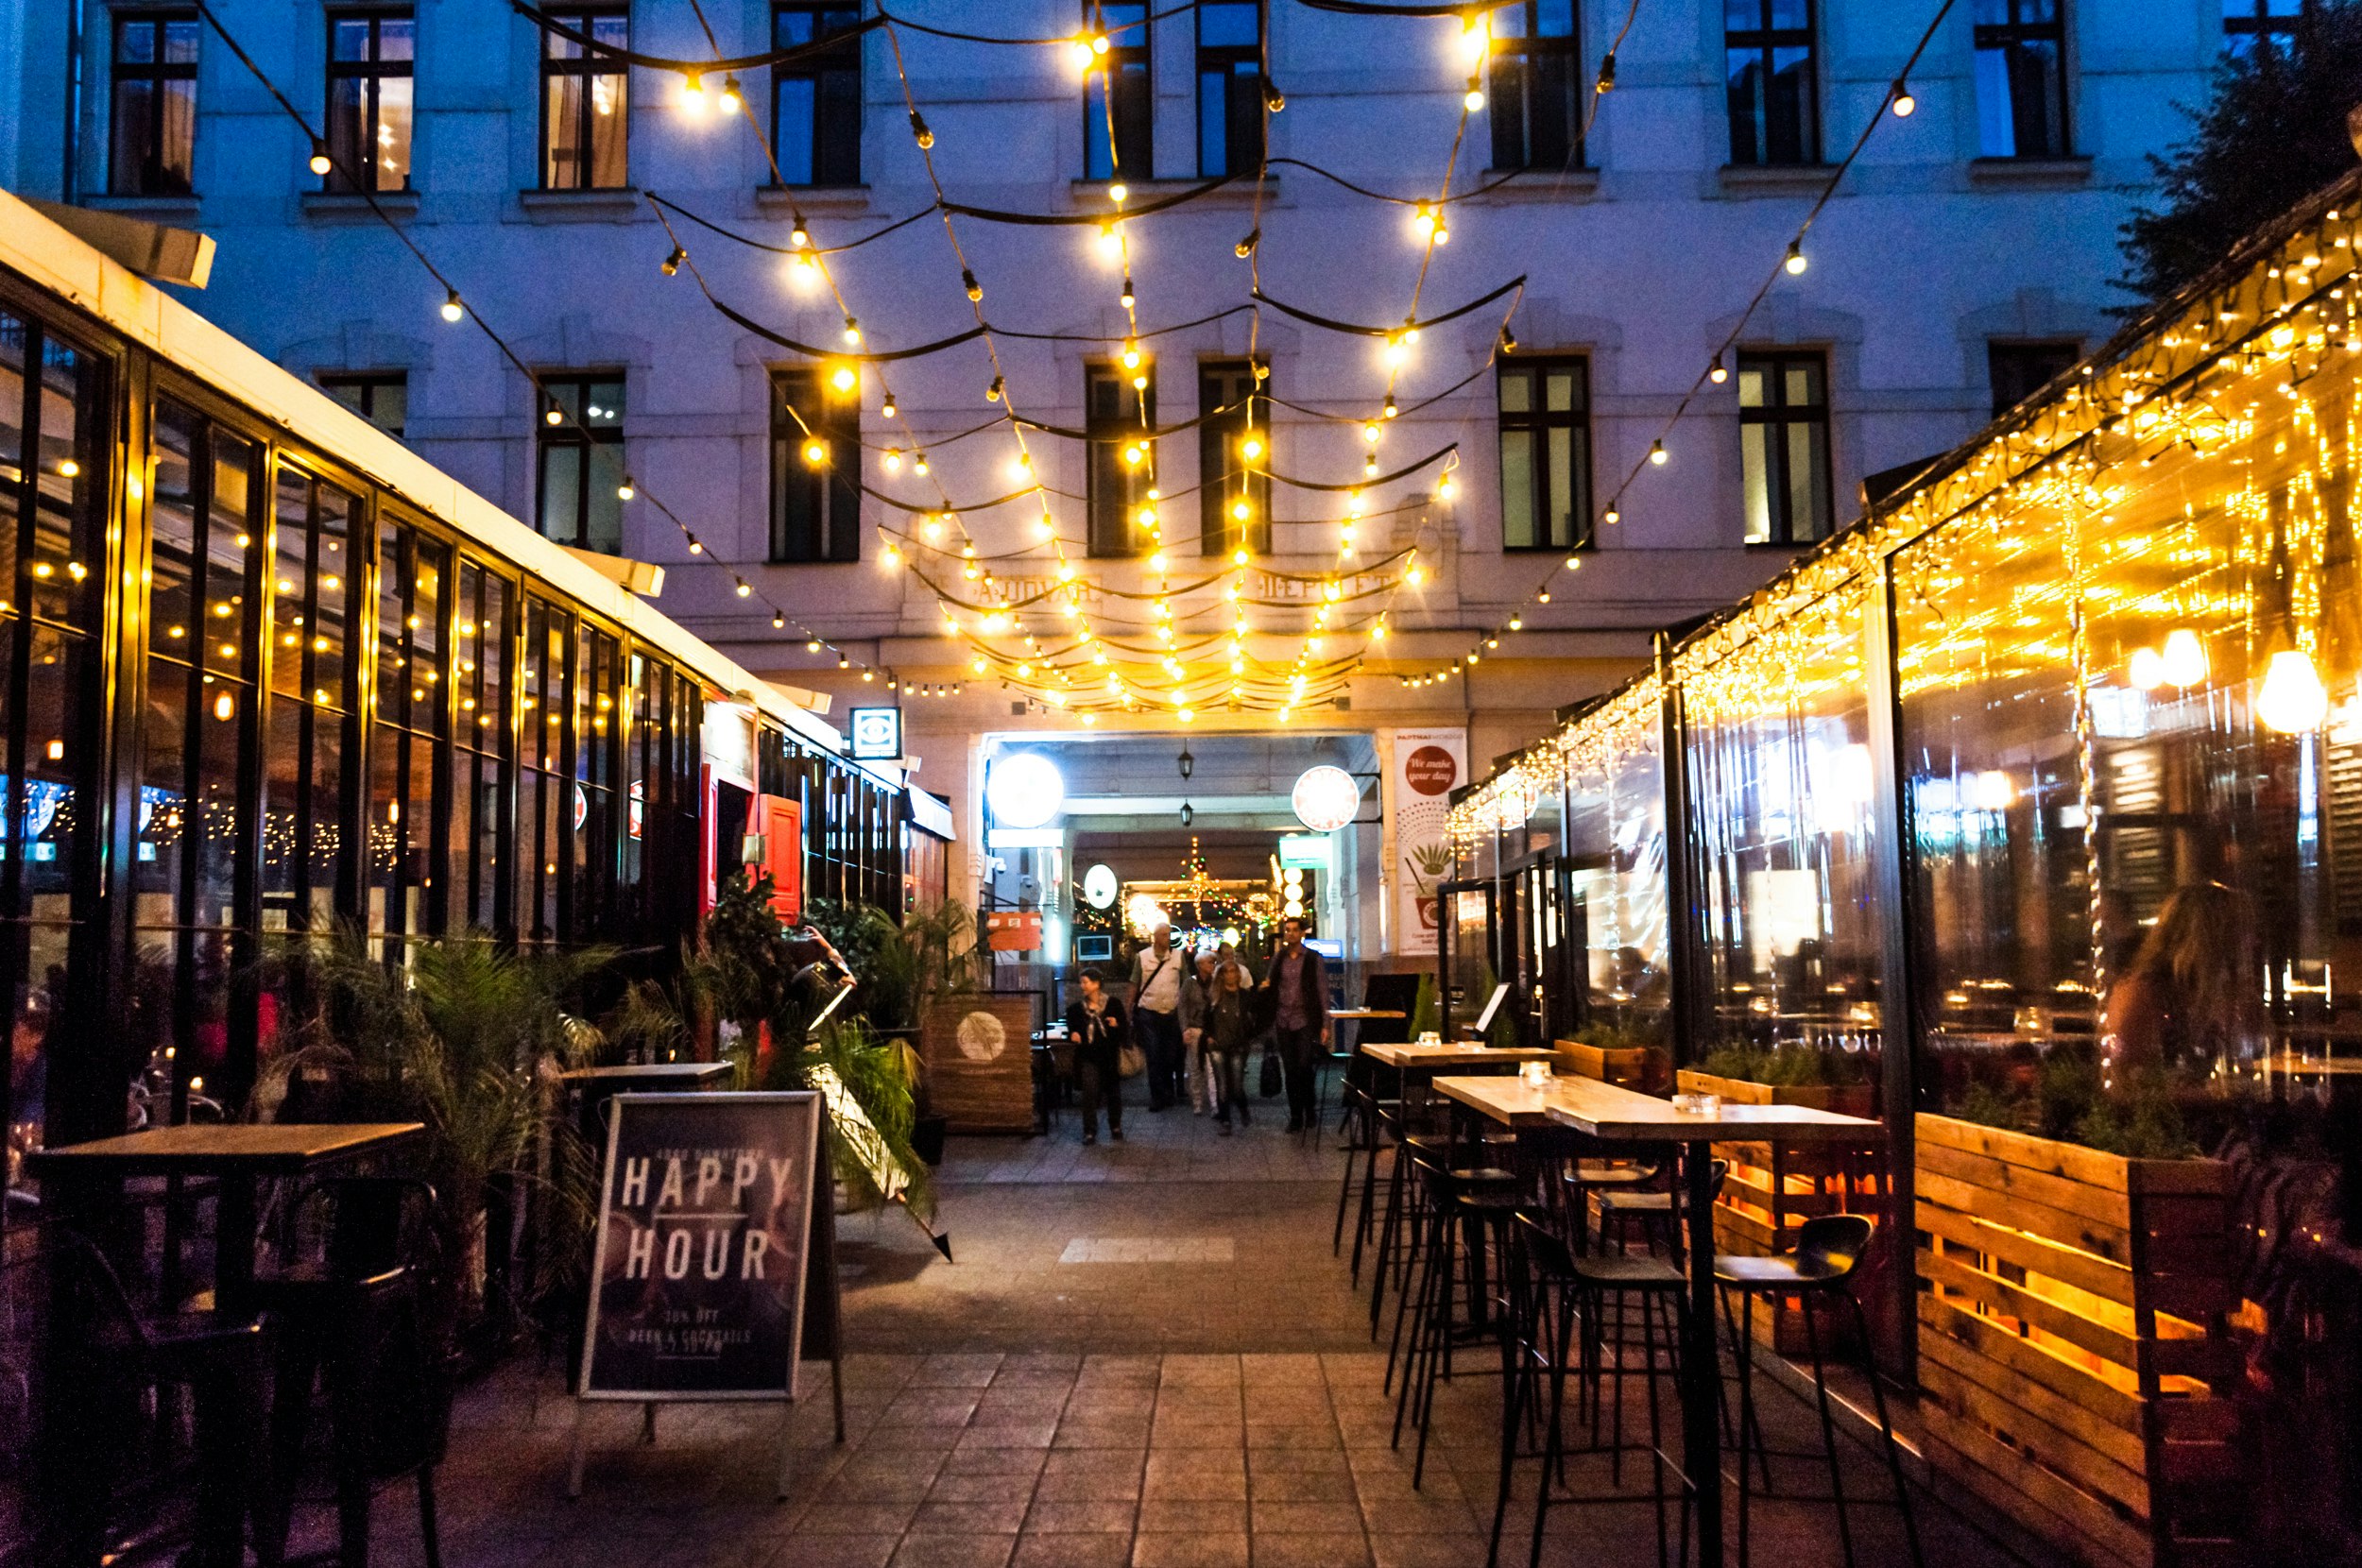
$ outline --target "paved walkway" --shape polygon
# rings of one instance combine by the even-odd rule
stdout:
[[[1049,1140],[955,1139],[942,1174],[942,1215],[958,1260],[948,1266],[900,1216],[846,1222],[848,1443],[833,1443],[825,1367],[807,1367],[807,1399],[789,1415],[740,1406],[665,1407],[653,1447],[640,1444],[636,1408],[593,1407],[587,1495],[570,1504],[562,1482],[574,1413],[552,1368],[518,1367],[465,1398],[443,1483],[445,1559],[454,1568],[534,1564],[545,1568],[1104,1568],[1207,1564],[1236,1568],[1480,1568],[1496,1477],[1498,1379],[1465,1376],[1440,1398],[1425,1485],[1412,1486],[1410,1440],[1395,1450],[1382,1350],[1371,1349],[1366,1304],[1328,1249],[1339,1155],[1264,1125],[1228,1140],[1185,1110],[1154,1116],[1133,1107],[1124,1144],[1081,1149],[1071,1123]],[[1653,1509],[1630,1503],[1560,1510],[1542,1560],[1557,1567],[1655,1563]],[[1773,1503],[1755,1513],[1757,1562],[1812,1568],[1842,1561],[1827,1508]],[[1939,1508],[1922,1508],[1929,1563],[1982,1568],[2008,1560]],[[381,1561],[405,1568],[418,1558],[404,1487],[380,1501]],[[1858,1511],[1862,1568],[1908,1562],[1891,1508]],[[1801,1405],[1773,1390],[1765,1404],[1774,1448],[1807,1448],[1815,1438]],[[1503,1561],[1525,1562],[1523,1485]],[[771,1500],[782,1433],[790,1450],[791,1498]],[[1868,1456],[1857,1453],[1848,1484],[1883,1492]],[[1822,1481],[1782,1465],[1799,1490]]]

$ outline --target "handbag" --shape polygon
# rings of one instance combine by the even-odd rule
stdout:
[[[1126,1079],[1138,1076],[1146,1070],[1146,1059],[1144,1049],[1138,1044],[1127,1042],[1119,1048],[1118,1061],[1120,1076]]]
[[[1259,1091],[1262,1098],[1271,1099],[1278,1096],[1282,1089],[1282,1069],[1275,1042],[1266,1048],[1260,1070]]]

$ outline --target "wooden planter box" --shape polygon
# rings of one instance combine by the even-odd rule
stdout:
[[[1945,1117],[1918,1116],[1915,1165],[1921,1404],[1932,1464],[2092,1568],[2187,1568],[2234,1559],[2241,1467],[2234,1397],[2239,1360],[2222,1321],[2237,1303],[2230,1274],[2229,1167],[2217,1160],[2135,1160]]]
[[[1821,1144],[1795,1146],[1752,1143],[1713,1145],[1714,1155],[1732,1162],[1715,1215],[1718,1250],[1741,1255],[1772,1255],[1789,1250],[1807,1218],[1848,1211],[1883,1215],[1885,1191],[1879,1145],[1874,1140],[1857,1145]],[[1685,1069],[1676,1076],[1680,1092],[1715,1094],[1731,1103],[1798,1105],[1868,1118],[1877,1116],[1876,1089],[1872,1085],[1771,1085]],[[1803,1355],[1808,1347],[1799,1308],[1785,1299],[1754,1319],[1758,1335],[1783,1354]],[[1821,1325],[1824,1352],[1851,1340],[1840,1321],[1823,1313]]]
[[[1601,1048],[1567,1040],[1553,1040],[1553,1071],[1589,1078],[1644,1093],[1657,1093],[1668,1080],[1670,1060],[1667,1051],[1660,1047]]]
[[[968,993],[941,995],[930,1004],[920,1031],[921,1054],[933,1113],[945,1117],[953,1133],[1032,1132],[1034,1124],[1032,1061],[1033,997],[1028,994]]]

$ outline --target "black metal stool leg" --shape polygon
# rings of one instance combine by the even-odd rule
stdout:
[[[1909,1494],[1901,1464],[1866,1317],[1858,1300],[1849,1291],[1841,1292],[1852,1312],[1861,1344],[1880,1428],[1884,1456],[1895,1491],[1914,1568],[1925,1568],[1925,1560]]]
[[[1799,1299],[1812,1367],[1816,1405],[1831,1477],[1832,1497],[1837,1516],[1843,1556],[1847,1568],[1855,1568],[1856,1557],[1837,1446],[1837,1438],[1826,1388],[1825,1369],[1813,1304],[1818,1292],[1806,1292]]]

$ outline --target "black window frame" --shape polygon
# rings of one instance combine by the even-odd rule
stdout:
[[[342,8],[326,11],[325,110],[322,121],[334,163],[322,179],[322,190],[333,192],[366,190],[375,193],[410,190],[415,146],[415,87],[413,98],[412,140],[405,147],[402,171],[399,184],[384,184],[374,149],[382,119],[383,84],[389,79],[415,81],[417,22],[414,5],[386,5]],[[357,143],[347,141],[347,122],[337,114],[336,92],[339,82],[355,81],[362,83],[362,110],[354,127],[360,135]],[[336,38],[340,24],[366,22],[369,53],[366,60],[351,60],[338,59]],[[383,25],[395,20],[410,25],[412,57],[388,60],[383,57]],[[366,170],[369,181],[365,187],[349,179],[347,171]]]
[[[194,196],[194,179],[202,28],[197,10],[192,8],[160,7],[118,9],[113,14],[110,40],[109,137],[108,190],[111,195],[128,196]],[[185,172],[175,173],[165,162],[165,116],[162,111],[167,83],[188,82],[188,119]],[[145,130],[136,162],[127,170],[123,150],[127,89],[146,86],[150,96]],[[175,25],[186,26],[196,42],[191,58],[185,61],[165,60],[169,30]],[[144,60],[127,59],[126,39],[136,29],[148,29],[151,35],[150,59]]]
[[[1267,472],[1273,437],[1268,382],[1258,387],[1252,361],[1244,359],[1203,360],[1198,364],[1201,553],[1207,556],[1226,556],[1243,544],[1253,554],[1269,554],[1272,550],[1272,482]],[[1248,427],[1257,429],[1265,444],[1264,470],[1247,471],[1238,446]],[[1230,515],[1232,503],[1243,495],[1252,511],[1243,525]]]
[[[2302,25],[2318,12],[2314,0],[2299,0],[2294,11],[2276,11],[2271,9],[2275,0],[2223,0],[2223,52],[2243,58],[2260,45],[2280,50],[2289,46]]]
[[[1991,161],[2045,161],[2073,157],[2074,142],[2070,94],[2068,0],[1977,0],[1973,28],[1976,78],[1978,93],[1979,157]],[[2011,149],[1997,152],[1985,144],[1987,73],[1985,59],[1993,54],[2001,57],[2001,80],[2007,87]],[[2038,109],[2031,105],[2028,88],[2039,83],[2044,100]],[[2029,123],[2041,132],[2039,142],[2031,145],[2026,133]],[[1997,8],[2004,19],[1991,23],[1983,19],[1986,10]],[[2047,21],[2023,14],[2047,9]],[[2039,48],[2049,44],[2046,56]]]
[[[1250,173],[1258,168],[1266,153],[1263,84],[1264,14],[1261,0],[1207,0],[1196,9],[1195,70],[1199,175],[1207,179]],[[1218,5],[1225,12],[1245,12],[1255,18],[1255,42],[1247,43],[1206,42],[1207,10]],[[1208,116],[1209,97],[1220,97],[1220,117]],[[1217,131],[1221,139],[1218,148],[1212,140]]]
[[[560,544],[587,550],[602,550],[590,537],[591,504],[599,492],[593,452],[608,446],[616,450],[615,483],[621,481],[629,395],[627,371],[618,368],[537,375],[535,408],[535,530]],[[575,488],[575,530],[573,538],[561,538],[549,532],[548,505],[552,456],[564,452],[579,452],[572,478]],[[613,385],[622,391],[612,426],[596,423],[590,414],[592,387]],[[556,424],[548,423],[546,413],[556,407],[565,416]],[[610,483],[606,500],[621,506]],[[618,512],[616,550],[621,550],[621,520]],[[565,395],[573,395],[570,409]]]
[[[771,370],[771,472],[768,559],[779,564],[858,563],[862,558],[860,408],[857,394],[836,394],[821,370],[809,366],[787,366]],[[827,444],[827,461],[815,468],[804,458],[804,444],[814,437]]]
[[[1800,28],[1773,26],[1773,10],[1784,0],[1725,0],[1724,72],[1730,136],[1730,164],[1740,167],[1818,166],[1823,160],[1818,73],[1817,9],[1812,0],[1801,0],[1806,21]],[[1778,79],[1777,62],[1780,51],[1797,49],[1806,52],[1799,77],[1802,101],[1791,157],[1778,154],[1769,85]],[[1742,109],[1741,97],[1731,64],[1741,55],[1753,55],[1757,101]],[[1753,8],[1756,26],[1737,28],[1729,25],[1732,9],[1742,4]]]
[[[539,137],[537,155],[538,189],[552,191],[607,191],[629,189],[629,71],[622,61],[583,48],[555,31],[540,30],[539,68],[537,76]],[[621,124],[624,145],[623,167],[613,184],[591,183],[596,160],[591,154],[596,119],[594,77],[613,77],[621,86],[614,116]],[[584,79],[575,105],[578,179],[570,184],[553,179],[553,148],[550,84],[555,78],[578,77]],[[595,21],[623,18],[628,35],[630,9],[628,3],[588,3],[580,0],[550,12],[551,18],[586,36],[595,36]],[[574,51],[570,55],[554,54],[559,47]]]
[[[1086,74],[1082,97],[1084,116],[1084,179],[1104,181],[1150,179],[1154,170],[1155,78],[1149,6],[1141,0],[1109,4],[1104,0],[1084,0],[1081,16],[1087,31],[1106,36],[1109,46]]]
[[[1498,366],[1496,383],[1497,432],[1501,466],[1501,545],[1505,554],[1576,551],[1592,546],[1593,446],[1587,356],[1579,354],[1519,355]],[[1511,543],[1507,436],[1529,434],[1527,492],[1531,538],[1523,543]],[[1553,469],[1549,458],[1548,434],[1555,430],[1570,430],[1568,503],[1566,538],[1552,537],[1549,503]],[[1567,370],[1573,372],[1572,406],[1566,410],[1548,409],[1548,376]],[[1502,392],[1515,380],[1528,385],[1527,408],[1512,412]]]
[[[2083,347],[2080,339],[1988,339],[1987,354],[1993,415],[1997,418],[2016,406],[2080,360]]]
[[[1155,424],[1155,380],[1154,365],[1145,358],[1135,371],[1113,362],[1087,362],[1085,366],[1085,417],[1087,465],[1087,553],[1093,557],[1124,558],[1149,554],[1159,546],[1153,538],[1136,535],[1136,514],[1155,484],[1155,440],[1147,434]],[[1148,450],[1138,465],[1122,464],[1121,448],[1137,440]],[[1102,387],[1113,389],[1115,410],[1103,413]],[[1134,376],[1144,377],[1146,387],[1134,387]]]
[[[1749,546],[1789,548],[1815,543],[1834,531],[1834,504],[1830,437],[1831,405],[1828,353],[1821,349],[1769,349],[1742,351],[1737,355],[1737,380],[1742,393],[1738,418],[1742,432],[1741,499],[1743,531],[1745,476],[1744,432],[1749,425],[1784,434],[1797,423],[1811,426],[1812,452],[1818,466],[1816,500],[1822,512],[1816,531],[1799,532],[1792,512],[1793,487],[1788,472],[1789,440],[1768,434],[1763,437],[1767,537],[1745,539]],[[1792,403],[1787,401],[1787,371],[1796,367],[1809,367],[1819,376],[1820,402]],[[1742,401],[1748,374],[1761,373],[1764,386],[1780,400],[1750,407]]]
[[[1556,171],[1584,167],[1581,9],[1575,0],[1555,0],[1566,9],[1566,32],[1542,33],[1544,10],[1553,0],[1517,0],[1492,12],[1492,40],[1488,60],[1487,111],[1492,141],[1493,170]],[[1547,95],[1565,117],[1559,130],[1566,152],[1554,160],[1538,151],[1537,109]],[[1504,20],[1515,18],[1515,31],[1505,30]]]
[[[862,183],[861,142],[864,108],[861,34],[856,32],[837,39],[826,53],[772,71],[771,141],[783,188],[847,188]],[[843,0],[775,0],[771,8],[773,47],[823,41],[861,21],[860,5]],[[787,88],[792,84],[808,84],[812,94],[809,123],[793,128],[787,123]],[[790,150],[799,146],[807,153],[811,179],[797,181],[788,171]],[[798,17],[810,21],[806,36],[790,37],[784,24]]]
[[[315,378],[317,384],[334,400],[396,439],[404,438],[408,399],[408,371],[318,372]],[[381,393],[390,390],[401,392],[402,418],[390,423],[380,417],[376,406]]]

